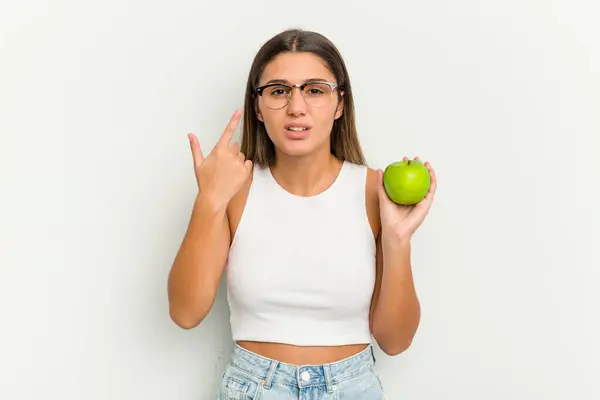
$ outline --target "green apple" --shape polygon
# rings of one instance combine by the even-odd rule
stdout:
[[[419,160],[403,160],[405,161],[395,162],[387,166],[384,172],[383,179],[384,187],[388,196],[394,203],[402,205],[412,205],[421,201],[427,194],[429,190],[431,179],[428,168]]]

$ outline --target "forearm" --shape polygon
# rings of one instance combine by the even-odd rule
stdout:
[[[382,239],[383,266],[381,287],[373,319],[373,335],[384,352],[393,355],[401,353],[409,347],[416,332],[420,321],[420,305],[415,290],[410,259],[410,240],[395,240],[386,241],[385,235]]]
[[[169,275],[168,292],[171,318],[179,325],[186,328],[190,328],[199,324],[210,310],[217,292],[227,254],[229,235],[225,209],[216,208],[208,201],[199,196],[195,202],[187,231],[173,264]]]

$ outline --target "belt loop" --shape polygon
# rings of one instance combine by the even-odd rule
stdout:
[[[333,387],[331,373],[330,366],[329,364],[325,364],[324,366],[323,364],[323,369],[326,385],[326,389],[328,394],[334,393],[333,392]]]
[[[271,365],[268,372],[266,377],[263,383],[263,386],[267,389],[271,389],[273,377],[276,369],[279,363],[279,362],[275,360],[271,360]]]
[[[371,351],[372,359],[373,357],[373,362],[376,363],[376,359],[374,354],[374,350],[372,345],[369,345]]]

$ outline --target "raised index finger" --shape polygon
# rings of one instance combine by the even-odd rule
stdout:
[[[227,125],[223,133],[216,146],[221,147],[227,147],[233,136],[240,120],[242,115],[242,109],[237,109],[234,113],[231,119]]]

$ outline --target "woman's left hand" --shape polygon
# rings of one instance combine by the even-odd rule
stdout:
[[[399,205],[390,200],[385,190],[383,183],[383,171],[378,169],[378,191],[380,210],[381,226],[383,234],[389,239],[390,235],[394,240],[409,241],[414,233],[423,222],[429,211],[433,201],[437,184],[435,172],[429,163],[425,161],[424,165],[428,168],[431,178],[429,190],[425,198],[415,205]],[[405,156],[403,160],[409,160]],[[418,156],[414,160],[420,160]]]

